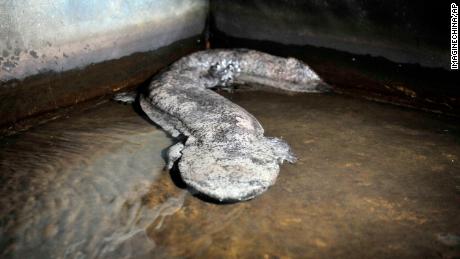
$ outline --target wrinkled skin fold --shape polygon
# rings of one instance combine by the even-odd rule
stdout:
[[[174,137],[185,136],[186,141],[172,146],[168,152],[168,167],[171,168],[176,161],[182,178],[192,190],[221,201],[241,201],[250,199],[262,193],[275,183],[281,164],[285,161],[293,163],[297,160],[286,142],[277,138],[265,137],[263,128],[256,118],[241,107],[228,100],[210,89],[218,86],[227,87],[235,83],[246,83],[266,85],[288,91],[299,92],[322,92],[328,88],[321,80],[307,65],[293,58],[283,58],[256,51],[241,49],[231,50],[217,49],[197,52],[182,58],[154,79],[146,92],[139,95],[140,106],[150,119]]]

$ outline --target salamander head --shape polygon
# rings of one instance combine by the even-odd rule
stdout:
[[[207,156],[198,158],[195,155],[193,159],[188,159],[185,153],[179,163],[179,169],[183,180],[191,189],[196,191],[209,197],[220,201],[231,202],[249,200],[262,193],[269,187],[274,184],[279,170],[279,165],[275,162],[263,165],[249,158],[219,158],[219,159]]]
[[[231,202],[248,200],[257,196],[267,190],[270,186],[274,184],[279,172],[279,164],[284,159],[290,159],[294,162],[294,157],[290,154],[283,154],[280,158],[281,150],[274,152],[273,147],[273,139],[264,138],[263,143],[258,147],[251,147],[247,149],[242,149],[234,153],[218,147],[188,146],[182,151],[182,155],[179,165],[179,169],[181,176],[184,181],[191,189],[214,199],[221,201]],[[276,139],[278,145],[281,141]]]

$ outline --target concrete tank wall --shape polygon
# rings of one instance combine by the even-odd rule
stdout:
[[[284,44],[305,45],[324,47],[357,54],[367,54],[386,58],[394,62],[405,63],[417,63],[424,66],[449,68],[449,53],[449,4],[444,5],[435,1],[425,2],[401,0],[347,0],[291,0],[287,1],[279,0],[212,0],[212,8],[215,29],[230,36],[241,38],[257,40],[265,40]]]
[[[206,18],[208,11],[208,0],[25,0],[21,1],[5,0],[0,2],[0,101],[0,124],[13,121],[23,117],[81,101],[144,81],[160,68],[185,54],[202,48],[201,36],[205,27]]]
[[[176,41],[200,34],[204,27],[207,1],[195,0],[80,0],[26,0],[22,1],[8,0],[2,2],[0,8],[0,51],[2,58],[0,79],[5,80],[24,77],[51,70],[59,72],[107,60],[116,59],[133,53],[154,50],[160,47],[168,45]]]
[[[450,70],[450,52],[449,48],[450,32],[450,4],[440,1],[377,0],[239,0],[211,0],[211,34],[212,47],[240,47],[257,49],[279,55],[296,57],[305,61],[328,83],[341,93],[362,96],[368,99],[442,113],[460,116],[460,79],[458,72]]]

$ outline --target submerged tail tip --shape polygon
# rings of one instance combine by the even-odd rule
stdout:
[[[137,92],[135,91],[131,91],[127,92],[123,92],[117,93],[112,97],[112,100],[120,103],[127,104],[131,104],[135,102],[137,97]]]

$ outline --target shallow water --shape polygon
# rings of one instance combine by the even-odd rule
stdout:
[[[225,257],[376,257],[451,257],[459,255],[460,213],[460,123],[452,119],[341,96],[327,95],[300,95],[290,96],[272,93],[238,92],[226,96],[255,115],[266,129],[266,135],[282,137],[289,142],[300,160],[294,165],[283,165],[278,182],[263,195],[249,202],[220,205],[192,196],[176,179],[163,169],[162,153],[173,141],[134,112],[131,107],[109,102],[102,103],[84,112],[56,120],[14,136],[3,138],[0,145],[0,232],[0,246],[3,256],[22,258],[76,258]]]
[[[152,182],[162,173],[164,162],[161,151],[172,143],[163,132],[146,123],[127,108],[121,107],[112,107],[108,104],[89,112],[72,118],[55,121],[17,136],[4,139],[1,153],[1,224],[1,243],[5,252],[19,258],[49,258],[110,257],[113,253],[124,256],[136,255],[139,251],[144,254],[155,247],[154,241],[147,237],[145,230],[156,218],[170,215],[170,211],[182,207],[185,192],[170,198],[163,203],[153,207],[147,207],[141,198],[148,192]]]

